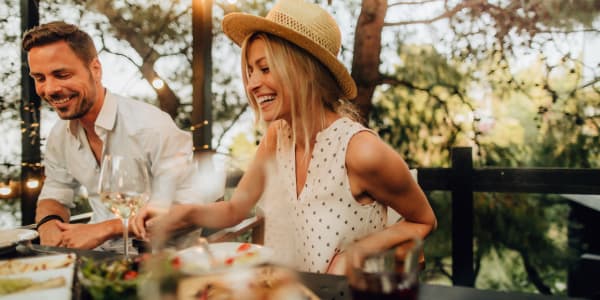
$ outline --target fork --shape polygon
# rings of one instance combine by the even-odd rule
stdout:
[[[201,238],[198,238],[196,244],[202,248],[207,254],[208,255],[211,267],[212,268],[216,267],[221,265],[215,257],[210,248],[207,239],[203,237],[199,237]]]

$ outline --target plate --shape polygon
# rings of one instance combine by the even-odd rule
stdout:
[[[37,231],[26,229],[10,229],[8,230],[4,230],[0,231],[0,248],[6,248],[11,247],[16,245],[20,242],[27,241],[35,239],[38,235]]]
[[[295,299],[316,300],[320,299],[311,290],[301,283],[295,271],[285,268],[273,265],[262,266],[220,274],[214,274],[202,276],[188,276],[179,280],[177,287],[177,300],[216,299]]]
[[[273,250],[269,247],[265,247],[261,245],[246,243],[227,242],[225,243],[213,243],[208,246],[215,259],[212,264],[210,257],[202,247],[198,246],[187,248],[178,252],[176,256],[180,259],[181,267],[181,271],[188,274],[197,275],[210,273],[224,271],[236,268],[250,267],[255,266],[269,262],[273,254]]]
[[[38,237],[38,232],[33,230],[25,229],[11,229],[7,230],[0,230],[0,254],[12,252],[17,245],[21,242],[30,241]]]
[[[71,299],[76,254],[65,254],[27,258],[6,260],[0,261],[0,280],[15,279],[30,279],[37,282],[60,279],[63,283],[57,286],[43,289],[17,292],[0,296],[2,300],[41,299],[51,299],[66,300]]]

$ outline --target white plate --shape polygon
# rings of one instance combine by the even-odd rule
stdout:
[[[76,255],[72,254],[65,254],[27,258],[7,260],[0,261],[0,266],[9,262],[14,263],[18,263],[20,267],[30,266],[34,266],[45,264],[49,265],[58,264],[63,266],[59,268],[25,272],[7,275],[0,275],[0,279],[15,278],[30,278],[36,281],[43,281],[51,278],[62,277],[65,279],[65,286],[41,290],[19,292],[2,296],[0,296],[0,299],[5,300],[46,299],[68,300],[71,299],[71,295],[73,281],[75,261]],[[65,266],[62,262],[67,262]]]
[[[0,231],[0,249],[8,248],[12,247],[16,245],[20,242],[27,241],[35,239],[38,235],[37,231],[26,229],[10,229],[8,230],[4,230]]]
[[[187,248],[178,252],[177,255],[180,259],[182,272],[194,275],[225,271],[237,268],[254,266],[269,262],[273,254],[273,249],[255,244],[229,242],[224,243],[213,243],[208,245],[216,260],[217,265],[212,266],[209,257],[204,249],[198,246]],[[247,248],[240,251],[240,247]]]

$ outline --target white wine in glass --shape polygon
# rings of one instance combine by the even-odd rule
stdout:
[[[123,221],[123,226],[124,254],[127,259],[129,257],[128,234],[128,219],[136,214],[139,209],[147,202],[150,196],[150,177],[145,163],[139,159],[123,156],[108,154],[104,156],[101,168],[99,184],[99,193],[101,202],[114,214]]]

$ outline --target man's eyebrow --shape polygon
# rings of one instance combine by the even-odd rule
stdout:
[[[56,69],[52,71],[51,70],[51,74],[55,74],[64,72],[68,72],[69,70],[66,68],[59,68],[61,69]],[[29,75],[32,76],[43,76],[43,74],[38,72],[30,72]]]

